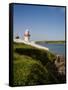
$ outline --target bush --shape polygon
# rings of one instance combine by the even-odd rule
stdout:
[[[57,77],[57,69],[54,63],[54,61],[56,57],[55,55],[49,52],[44,50],[38,49],[29,45],[27,45],[19,43],[17,44],[18,43],[14,43],[14,47],[13,52],[14,50],[13,63],[13,79],[12,81],[14,86],[23,85],[23,86],[26,85],[38,85],[47,84],[51,84],[60,83],[60,80],[62,84],[63,81],[61,81],[62,79],[63,78],[59,79]]]

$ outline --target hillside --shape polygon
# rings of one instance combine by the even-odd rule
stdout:
[[[13,78],[12,83],[14,86],[23,85],[23,86],[28,85],[37,85],[50,84],[54,84],[65,83],[65,79],[64,75],[60,75],[57,71],[57,69],[54,63],[54,62],[56,58],[57,57],[53,54],[51,52],[40,49],[38,49],[29,45],[28,45],[21,43],[14,43],[13,46]]]

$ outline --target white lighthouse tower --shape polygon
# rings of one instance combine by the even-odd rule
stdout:
[[[30,33],[28,29],[27,29],[24,34],[24,41],[29,42],[30,40]]]

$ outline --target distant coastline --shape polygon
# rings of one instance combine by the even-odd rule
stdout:
[[[59,40],[61,41],[57,40],[59,41],[35,41],[35,43],[47,43],[50,44],[48,43],[52,44],[50,43],[55,44],[65,44],[65,41]]]
[[[65,56],[65,43],[66,45],[65,41],[60,41],[62,40],[58,41],[37,41],[36,43],[42,46],[47,47],[48,47],[51,52],[56,54],[57,56],[57,54]]]

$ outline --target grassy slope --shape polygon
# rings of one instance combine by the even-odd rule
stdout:
[[[14,50],[13,48],[14,53],[13,56],[14,54],[13,59],[14,57],[13,62],[13,84],[14,86],[21,85],[35,85],[46,84],[61,83],[63,82],[62,79],[60,83],[60,81],[58,77],[57,76],[57,72],[56,72],[57,70],[53,62],[55,59],[56,58],[55,55],[54,55],[51,53],[44,50],[38,49],[28,45],[23,44],[19,43],[21,44],[14,43]]]

